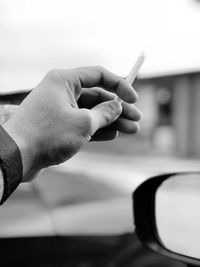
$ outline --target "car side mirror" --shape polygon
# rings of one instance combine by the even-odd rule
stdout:
[[[140,185],[133,194],[134,220],[137,234],[142,243],[154,251],[174,259],[182,261],[188,264],[200,266],[200,172],[186,172],[184,173],[174,173],[157,176],[149,179]]]

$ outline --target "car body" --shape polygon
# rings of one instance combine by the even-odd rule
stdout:
[[[160,161],[159,156],[154,160],[147,155],[149,162],[144,165],[144,156],[133,156],[131,150],[127,152],[127,143],[135,142],[131,139],[122,138],[118,140],[118,146],[114,141],[109,144],[94,144],[90,145],[71,160],[59,166],[49,168],[41,172],[33,182],[21,185],[0,209],[0,246],[2,254],[1,261],[8,265],[13,264],[24,266],[64,266],[100,266],[169,266],[180,267],[186,265],[159,255],[150,251],[144,247],[135,234],[131,195],[138,185],[148,178],[150,174],[159,173],[164,169],[166,159]],[[1,95],[0,100],[3,105],[14,104],[19,104],[27,94],[23,92],[18,93]],[[172,168],[184,167],[191,170],[198,162],[188,162],[167,158]]]

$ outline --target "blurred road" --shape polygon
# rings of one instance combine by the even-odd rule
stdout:
[[[141,138],[123,136],[114,142],[91,143],[72,159],[65,163],[59,166],[50,168],[42,172],[36,180],[29,184],[22,185],[5,204],[0,208],[0,236],[23,236],[32,235],[73,234],[111,234],[129,232],[134,230],[132,215],[132,209],[131,194],[138,185],[150,176],[160,173],[165,172],[193,170],[200,170],[199,164],[199,160],[194,160],[180,159],[170,156],[162,156],[155,151],[151,151],[147,142]]]

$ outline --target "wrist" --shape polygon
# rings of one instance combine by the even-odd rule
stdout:
[[[14,140],[18,147],[21,154],[23,169],[23,175],[22,182],[24,182],[28,180],[29,176],[33,176],[33,173],[35,173],[34,168],[34,156],[33,147],[31,144],[27,139],[25,134],[22,129],[18,129],[18,127],[10,120],[8,120],[3,126],[3,127],[13,140]]]

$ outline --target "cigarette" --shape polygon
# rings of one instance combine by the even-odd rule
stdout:
[[[131,70],[131,71],[127,77],[126,79],[132,86],[132,84],[134,81],[137,75],[139,70],[143,63],[145,58],[144,53],[141,53],[137,59],[132,69]],[[114,100],[120,103],[122,103],[122,101],[117,95]]]

